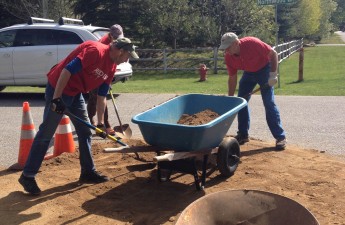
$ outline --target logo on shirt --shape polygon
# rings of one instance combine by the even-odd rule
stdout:
[[[109,76],[100,69],[98,68],[94,70],[94,74],[96,75],[96,79],[103,78],[101,79],[106,80],[108,77]]]

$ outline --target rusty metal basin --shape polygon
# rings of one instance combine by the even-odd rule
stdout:
[[[293,225],[319,225],[317,219],[305,207],[293,200],[279,195],[267,192],[255,190],[228,190],[209,194],[193,202],[182,212],[175,225]]]

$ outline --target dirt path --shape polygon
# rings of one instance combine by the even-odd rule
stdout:
[[[113,147],[115,144],[105,141],[96,141],[93,147],[95,162],[99,171],[111,177],[110,182],[94,185],[78,185],[77,181],[80,173],[78,153],[68,154],[46,161],[37,177],[38,183],[43,192],[40,196],[34,197],[23,194],[23,190],[17,181],[21,172],[1,170],[0,210],[1,224],[108,224],[132,224],[143,225],[174,224],[178,218],[179,214],[193,201],[207,194],[228,189],[252,189],[272,192],[295,200],[311,211],[321,224],[330,224],[345,225],[345,162],[318,151],[300,149],[290,146],[285,151],[277,152],[272,149],[273,143],[267,143],[252,139],[248,144],[241,146],[241,162],[233,177],[226,179],[222,178],[217,170],[207,178],[205,191],[196,191],[193,176],[186,174],[174,174],[171,181],[162,183],[157,180],[156,174],[157,170],[152,161],[155,153],[140,153],[141,161],[135,159],[134,155],[110,153],[103,153],[103,147]],[[130,146],[148,148],[141,140],[130,140]]]

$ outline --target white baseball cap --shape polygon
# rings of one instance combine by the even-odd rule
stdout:
[[[236,34],[232,32],[227,32],[229,33],[225,33],[222,37],[221,40],[221,44],[218,49],[221,50],[223,50],[229,47],[234,41],[238,39],[237,35]]]

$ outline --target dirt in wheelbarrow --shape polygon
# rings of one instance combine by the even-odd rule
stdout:
[[[332,157],[321,151],[302,149],[289,145],[285,151],[277,152],[272,148],[273,144],[255,140],[241,146],[241,153],[240,164],[232,177],[224,179],[217,170],[207,176],[206,183],[204,191],[196,191],[193,175],[173,173],[170,181],[160,182],[157,178],[157,168],[152,158],[157,154],[153,152],[139,152],[140,159],[136,158],[135,154],[109,153],[102,152],[105,147],[115,147],[113,142],[98,139],[93,141],[93,155],[97,170],[110,177],[110,182],[98,184],[77,184],[80,172],[78,149],[75,153],[65,153],[58,157],[44,161],[40,171],[36,178],[42,193],[38,196],[31,196],[24,193],[22,188],[17,181],[20,175],[21,171],[8,171],[5,167],[1,169],[0,210],[1,224],[121,224],[152,225],[167,224],[174,224],[183,210],[191,203],[202,196],[215,192],[231,189],[251,189],[267,191],[288,197],[298,202],[311,211],[321,224],[345,224],[345,163],[344,159]],[[144,141],[139,139],[125,140],[135,151],[157,151],[154,147],[146,145]]]
[[[219,117],[219,114],[209,109],[207,109],[202,111],[191,115],[187,114],[182,114],[182,115],[178,121],[177,124],[190,125],[200,125],[205,124]]]

